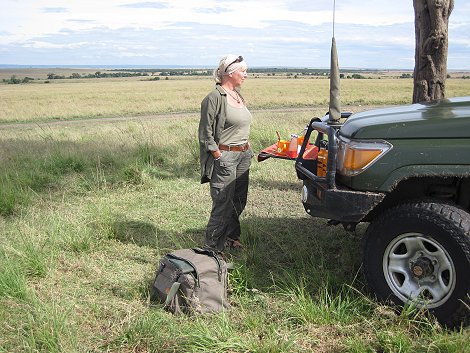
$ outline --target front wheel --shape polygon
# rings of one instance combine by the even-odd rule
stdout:
[[[442,323],[450,327],[470,324],[470,214],[455,206],[431,201],[423,201],[399,205],[385,212],[377,219],[369,225],[363,240],[363,262],[364,274],[369,287],[380,299],[398,304],[412,304],[419,308],[426,308]]]

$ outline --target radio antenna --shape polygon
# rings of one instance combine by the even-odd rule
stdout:
[[[335,37],[334,33],[335,19],[335,5],[336,1],[334,0],[333,19],[333,31],[331,51],[330,74],[330,90],[329,111],[329,115],[328,124],[335,125],[339,122],[341,115],[340,92],[340,76],[338,60]]]
[[[333,5],[334,3],[333,10],[333,21],[332,26],[333,28],[332,27],[333,38],[335,35],[335,13],[336,5],[335,7],[336,1],[337,0],[334,0]]]

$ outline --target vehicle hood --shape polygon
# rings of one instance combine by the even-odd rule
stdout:
[[[470,137],[470,97],[458,97],[425,103],[421,103],[367,111],[351,115],[340,129],[340,135],[352,139],[405,139],[428,138],[466,138]]]

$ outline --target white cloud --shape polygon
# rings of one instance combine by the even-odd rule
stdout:
[[[51,0],[35,0],[23,1],[21,5],[17,1],[6,0],[6,8],[1,17],[16,18],[9,23],[0,23],[1,29],[5,26],[15,34],[25,37],[56,33],[63,28],[75,30],[89,29],[94,23],[113,29],[130,26],[151,29],[159,29],[178,22],[196,22],[202,24],[229,24],[234,27],[241,28],[266,28],[271,21],[291,21],[311,25],[329,24],[332,20],[332,8],[323,8],[319,10],[314,1],[302,4],[305,8],[289,10],[289,1],[267,1],[223,2],[211,0],[192,1],[176,0],[169,2],[137,2],[108,0],[94,1],[81,0],[83,1],[72,0],[67,2],[67,7],[63,7],[63,1]],[[372,8],[365,8],[369,2],[359,2],[351,3],[347,1],[345,6],[338,6],[336,18],[338,23],[373,24],[384,24],[400,22],[404,20],[403,15],[394,15],[390,8],[390,2],[382,0]],[[408,16],[407,20],[412,20],[412,16]],[[28,11],[23,10],[28,7]]]
[[[42,12],[47,13],[64,13],[68,12],[68,10],[67,8],[59,7],[47,7],[42,9]]]
[[[62,44],[56,44],[48,42],[34,41],[30,41],[32,42],[27,42],[22,45],[22,46],[26,48],[43,49],[76,49],[84,47],[89,45],[91,43],[87,42],[72,43]]]
[[[0,16],[0,50],[8,55],[2,55],[2,60],[18,63],[30,60],[49,60],[44,54],[45,49],[53,51],[54,58],[61,57],[65,60],[77,60],[82,58],[84,64],[95,64],[85,61],[91,57],[111,60],[132,59],[147,59],[147,63],[162,63],[161,60],[184,60],[188,57],[199,60],[190,64],[205,64],[214,62],[223,52],[252,52],[252,61],[258,65],[276,65],[273,58],[277,58],[279,65],[294,64],[328,63],[329,47],[332,33],[333,5],[332,0],[241,0],[237,1],[205,0],[192,1],[186,0],[141,1],[135,0],[70,0],[66,3],[62,0],[3,0]],[[368,0],[336,0],[335,33],[341,56],[341,47],[347,48],[348,54],[341,62],[350,62],[352,66],[363,59],[361,54],[365,51],[371,54],[370,61],[381,67],[404,64],[397,58],[414,57],[414,13],[412,1]],[[450,40],[449,48],[459,52],[459,57],[469,54],[470,4],[455,3],[449,26]],[[469,67],[463,59],[452,61],[457,56],[449,54],[449,64]],[[103,53],[92,55],[88,47],[105,48]],[[125,49],[125,55],[116,51],[119,46]],[[33,50],[40,50],[41,57]],[[388,55],[381,55],[385,49]],[[122,64],[133,64],[128,61]]]

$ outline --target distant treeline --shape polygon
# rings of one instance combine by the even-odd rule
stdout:
[[[160,76],[168,80],[170,76],[212,76],[212,69],[185,69],[181,68],[169,69],[157,69],[153,68],[145,69],[140,68],[138,69],[107,69],[106,72],[97,71],[93,73],[81,74],[77,73],[73,73],[69,76],[52,73],[47,73],[47,79],[43,82],[47,83],[51,80],[68,79],[105,78],[136,77],[147,77],[152,76],[146,80],[160,80]],[[330,69],[298,68],[274,68],[270,67],[264,68],[255,68],[249,68],[249,74],[256,77],[265,76],[275,76],[291,78],[297,78],[304,76],[329,77]],[[370,79],[363,74],[380,73],[380,70],[359,70],[340,70],[340,78],[345,79]],[[18,78],[13,74],[10,79],[3,79],[3,83],[10,84],[15,84],[28,83],[35,80],[41,80],[38,78],[25,77],[22,79]],[[413,75],[409,73],[403,73],[396,78],[413,78]],[[461,79],[469,79],[470,76],[462,76]],[[446,77],[450,78],[450,74]]]
[[[85,74],[73,73],[69,76],[61,75],[57,75],[53,73],[49,73],[46,78],[50,80],[53,79],[64,79],[69,78],[69,79],[92,78],[101,78],[124,77],[147,76],[149,76],[149,74],[145,72],[114,72],[110,73],[108,72],[104,72],[96,71],[98,72]]]
[[[137,73],[151,73],[154,77],[155,75],[162,76],[211,76],[213,72],[213,69],[202,68],[202,69],[175,68],[173,69],[113,69],[109,70],[110,71],[132,72]],[[265,74],[269,76],[273,76],[281,74],[286,75],[304,75],[325,76],[329,75],[329,69],[296,68],[281,68],[265,67],[267,68],[259,67],[249,67],[249,74]],[[347,71],[351,73],[351,70]]]
[[[34,80],[34,78],[29,77],[25,77],[22,79],[17,78],[16,75],[12,75],[10,79],[3,79],[3,81],[4,83],[13,84],[27,83]]]
[[[126,72],[134,73],[137,76],[148,76],[149,74],[152,76],[208,76],[212,75],[212,70],[206,69],[157,69],[111,69],[108,71],[118,71],[123,73]]]

